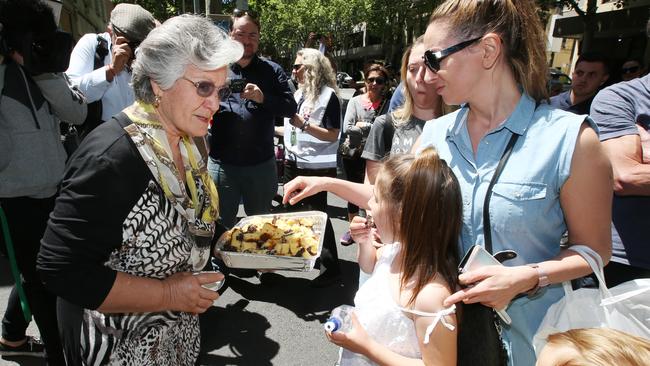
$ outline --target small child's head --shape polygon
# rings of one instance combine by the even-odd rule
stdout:
[[[384,241],[399,241],[403,243],[402,270],[402,287],[411,279],[416,280],[411,301],[413,301],[418,292],[439,273],[452,290],[456,287],[457,281],[458,249],[457,245],[462,225],[462,199],[458,182],[451,170],[433,148],[426,148],[417,157],[409,154],[393,156],[384,162],[378,173],[375,186],[375,195],[369,203],[380,235]]]
[[[607,328],[586,328],[582,329],[574,329],[548,336],[548,342],[540,354],[536,366],[607,366],[611,365],[624,366],[639,366],[650,365],[650,342],[646,339],[613,329]]]

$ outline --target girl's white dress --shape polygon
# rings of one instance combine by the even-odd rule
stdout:
[[[394,352],[410,358],[421,358],[414,322],[404,312],[408,312],[433,318],[432,324],[428,328],[424,343],[427,343],[430,334],[439,321],[446,327],[453,330],[453,325],[447,323],[444,316],[455,313],[455,305],[436,313],[425,313],[400,307],[391,296],[389,279],[390,267],[399,250],[400,243],[384,245],[382,255],[378,260],[371,276],[358,291],[355,297],[355,314],[366,331],[375,341],[387,347]],[[364,356],[343,349],[340,362],[341,366],[356,365],[354,366],[376,365]]]

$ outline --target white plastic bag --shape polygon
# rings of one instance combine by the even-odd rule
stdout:
[[[570,282],[563,282],[565,296],[549,308],[533,339],[533,345],[538,356],[547,341],[547,337],[551,334],[565,331],[571,329],[602,327],[612,328],[642,337],[650,339],[650,279],[640,279],[629,281],[609,289],[605,286],[602,258],[588,246],[574,245],[569,248],[582,256],[590,265],[599,282],[599,289],[582,288],[577,290],[573,290]]]

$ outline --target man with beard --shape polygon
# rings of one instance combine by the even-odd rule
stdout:
[[[292,117],[297,108],[286,75],[280,66],[273,62],[257,56],[260,34],[260,23],[256,12],[235,9],[232,17],[230,36],[244,45],[244,54],[240,60],[231,66],[228,77],[231,82],[232,96],[221,101],[220,108],[214,116],[209,139],[210,147],[210,157],[208,169],[218,188],[220,199],[220,211],[222,222],[226,227],[232,227],[235,223],[239,204],[242,200],[247,215],[269,213],[272,199],[276,193],[278,182],[274,150],[274,120],[278,117]]]

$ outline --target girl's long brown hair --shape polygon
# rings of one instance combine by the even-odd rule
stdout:
[[[458,182],[452,171],[433,148],[426,148],[416,158],[409,154],[393,156],[386,160],[378,175],[377,188],[381,199],[397,212],[396,238],[402,243],[402,254],[400,288],[404,289],[410,281],[415,281],[408,305],[412,304],[423,287],[440,275],[452,291],[457,287],[458,243],[462,222],[462,199]]]
[[[429,24],[436,22],[448,25],[450,34],[460,42],[482,36],[491,32],[498,34],[501,38],[505,49],[505,56],[510,66],[516,81],[521,85],[525,92],[538,102],[548,98],[547,83],[548,73],[546,61],[544,31],[533,0],[447,0],[435,9],[430,19]]]

